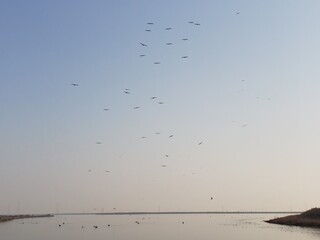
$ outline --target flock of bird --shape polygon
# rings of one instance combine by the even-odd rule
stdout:
[[[144,31],[147,32],[151,32],[155,31],[151,28],[156,24],[153,22],[148,22],[145,24],[149,27]],[[160,105],[162,105],[166,103],[163,101],[157,101],[158,97],[156,96],[150,96],[150,100],[158,102],[156,103]],[[131,95],[133,94],[131,90],[128,88],[123,89],[123,94],[127,95]],[[188,24],[196,26],[200,26],[201,24],[197,22],[191,21],[189,21]],[[150,45],[143,42],[139,42],[139,44],[142,48],[146,48]],[[72,88],[73,87],[80,87],[80,83],[71,83]],[[163,29],[166,31],[171,31],[174,29],[171,27],[167,27]],[[134,106],[133,109],[136,110],[141,109],[141,106]],[[187,41],[190,39],[185,37],[180,39],[182,40],[180,41]],[[173,42],[166,42],[166,45],[170,46],[174,44]],[[185,55],[180,57],[183,59],[186,59],[190,57],[187,55]],[[102,109],[105,111],[109,111],[112,109],[108,107],[107,107]],[[159,61],[152,62],[156,65],[161,64],[161,62],[160,61]],[[96,141],[96,144],[99,145],[104,144],[100,141]],[[148,55],[144,54],[140,54],[139,56],[141,57],[145,57]],[[167,137],[169,138],[173,138],[174,136],[175,135],[171,134]],[[164,168],[167,167],[167,164],[163,164],[160,166]],[[197,144],[199,146],[203,144],[203,140]],[[147,137],[142,135],[141,139],[146,139]],[[164,154],[165,157],[168,158],[170,154]],[[159,132],[155,132],[156,135],[162,134]],[[89,168],[88,172],[92,172],[94,170],[90,169]],[[109,170],[105,170],[106,174],[107,173],[111,172]]]
[[[156,30],[152,27],[156,24],[152,22],[148,22],[145,24],[149,27],[144,31],[150,33]],[[144,50],[148,48],[152,44],[142,41],[137,43]],[[158,101],[158,97],[156,96],[151,96],[148,98],[152,101],[155,101],[157,104],[162,105],[166,102],[162,101]],[[130,95],[135,94],[128,88],[124,88],[123,93],[125,95]],[[191,21],[190,21],[185,24],[195,25],[193,26],[199,27],[201,24],[197,22]],[[173,31],[175,30],[171,27],[167,27],[162,30],[166,31]],[[171,41],[167,42],[165,42],[165,45],[170,46],[174,45],[175,43]],[[80,83],[71,83],[72,88],[73,87],[80,87]],[[103,108],[103,111],[111,111],[112,109],[113,108],[105,107],[107,108]],[[147,53],[142,53],[138,56],[141,57],[147,57]],[[188,37],[184,37],[179,41],[188,41],[189,39]],[[188,55],[184,55],[180,57],[183,59],[188,59],[189,57]],[[136,110],[141,109],[141,106],[134,106],[133,109]],[[197,143],[197,147],[198,146],[202,145],[205,141],[201,141]],[[154,61],[153,64],[158,65],[162,63],[159,61]],[[100,141],[96,141],[96,144],[99,145],[104,144]],[[167,164],[161,164],[162,169],[163,168],[167,167]],[[173,138],[174,136],[175,135],[171,134],[167,136],[169,137],[167,138]],[[169,158],[169,154],[164,154],[162,155],[166,157],[164,158]],[[146,139],[147,137],[142,135],[141,139]],[[242,127],[246,127],[247,123],[240,126]],[[162,134],[159,132],[155,132],[156,135]],[[88,172],[92,172],[94,170],[90,169],[89,168]],[[110,173],[110,170],[105,170],[106,173]],[[213,200],[213,197],[210,197],[210,200]],[[240,12],[237,12],[236,15],[240,14]],[[243,82],[246,80],[240,80]]]

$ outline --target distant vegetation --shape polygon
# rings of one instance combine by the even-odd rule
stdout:
[[[274,219],[266,221],[266,222],[275,224],[279,224],[292,226],[311,227],[315,227],[320,228],[320,208],[314,208],[309,210],[298,215],[293,215]]]
[[[45,214],[41,215],[5,215],[1,216],[0,214],[0,222],[2,222],[18,219],[31,218],[48,217],[52,217],[55,215],[48,214]]]

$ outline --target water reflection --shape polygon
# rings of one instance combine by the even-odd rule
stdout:
[[[202,239],[220,239],[241,240],[258,239],[265,240],[270,239],[275,240],[279,239],[284,240],[303,240],[319,239],[320,235],[320,230],[308,228],[292,227],[283,226],[268,224],[262,221],[274,217],[267,214],[245,214],[225,215],[221,214],[219,215],[146,215],[114,216],[98,216],[94,215],[86,216],[57,216],[53,218],[37,219],[23,219],[0,224],[1,239],[8,240],[54,240],[61,239],[76,240],[122,239],[143,240],[152,239],[157,240],[170,239],[174,240],[179,239],[187,240]]]

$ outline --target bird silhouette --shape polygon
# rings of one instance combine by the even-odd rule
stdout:
[[[160,62],[154,62],[154,64],[160,64]]]
[[[102,109],[105,111],[106,111],[110,110],[107,108]]]
[[[99,145],[103,143],[99,141],[95,143]]]
[[[79,86],[79,84],[75,83],[71,83],[71,85],[77,87],[75,86]]]
[[[211,197],[211,200],[213,200],[213,197]]]
[[[188,40],[188,38],[184,38],[181,40],[186,41]]]
[[[145,47],[147,47],[147,45],[143,43],[139,42],[140,44],[141,45]]]
[[[193,25],[198,25],[196,26],[202,25],[200,23],[196,23]]]
[[[190,24],[194,24],[194,22],[193,21],[189,21]]]
[[[172,42],[168,42],[168,43],[165,44],[167,45],[173,45],[173,43]]]
[[[199,142],[198,145],[200,145],[204,142]]]
[[[183,56],[180,58],[184,58],[185,59],[189,57],[187,56]]]
[[[150,98],[153,99],[151,100],[158,98],[154,96]]]
[[[246,127],[247,125],[248,124],[244,124],[243,126],[242,124],[242,127]]]
[[[161,165],[162,167],[166,167],[168,165]]]
[[[144,54],[142,54],[138,56],[142,57],[145,57],[147,55]]]
[[[151,32],[151,30],[149,29],[144,30],[147,32]]]
[[[173,28],[169,27],[167,28],[164,29],[166,30],[171,30]]]
[[[164,102],[158,102],[158,104],[164,104]]]
[[[128,94],[132,94],[130,92],[126,91],[124,91],[124,93]]]
[[[149,22],[146,24],[150,25],[154,25],[154,23],[153,22]]]
[[[141,107],[137,106],[135,107],[133,108],[135,109],[139,109]]]

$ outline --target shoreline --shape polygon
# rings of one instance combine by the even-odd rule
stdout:
[[[38,214],[34,215],[28,214],[24,214],[26,215],[0,215],[0,222],[5,222],[14,220],[18,219],[35,218],[41,218],[50,217],[54,217],[54,215],[50,214]]]
[[[320,209],[318,208],[314,208],[309,210],[298,215],[291,215],[283,217],[268,220],[264,221],[267,223],[283,225],[292,226],[305,227],[320,228]]]

